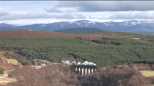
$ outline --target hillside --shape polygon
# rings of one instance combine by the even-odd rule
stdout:
[[[81,77],[79,78],[78,74],[74,73],[70,68],[69,66],[60,64],[52,64],[50,65],[49,65],[40,69],[35,69],[30,66],[23,66],[25,67],[15,69],[9,76],[10,76],[17,79],[18,81],[19,82],[9,84],[6,86],[28,86],[26,85],[33,86],[86,86],[103,86],[101,85],[110,86],[128,86],[128,84],[130,84],[129,86],[146,86],[146,80],[140,73],[136,71],[132,68],[131,67],[113,68],[108,69],[108,67],[105,71],[103,68],[99,68],[97,72],[92,76],[88,78],[89,77]],[[119,82],[120,81],[122,82]]]
[[[12,51],[21,57],[24,58],[25,62],[29,61],[28,64],[33,59],[44,59],[48,60],[52,62],[60,62],[62,58],[65,58],[70,57],[69,53],[73,53],[85,58],[86,59],[90,61],[96,62],[99,66],[105,66],[117,64],[121,64],[130,63],[138,61],[154,61],[153,57],[154,45],[154,41],[153,37],[149,36],[144,36],[136,34],[124,33],[118,33],[104,32],[100,33],[74,34],[59,33],[45,32],[43,32],[21,31],[23,32],[18,31],[20,32],[1,32],[0,35],[0,46],[1,50],[7,50]]]
[[[47,32],[35,31],[37,32],[33,31],[11,31],[13,32],[9,31],[5,31],[7,32],[0,32],[0,38],[3,38],[1,39],[6,38],[57,38],[55,37],[62,38],[72,38],[72,36],[75,37],[73,35],[69,34],[66,34],[58,32]]]
[[[5,84],[5,86],[52,86],[50,85],[57,86],[100,86],[104,85],[109,86],[152,86],[153,82],[153,75],[150,75],[150,79],[143,76],[148,74],[146,73],[147,69],[151,74],[154,65],[144,63],[138,64],[134,62],[145,62],[150,63],[154,61],[153,57],[154,47],[154,40],[153,36],[147,36],[138,34],[126,33],[105,32],[95,33],[79,33],[77,34],[73,33],[51,32],[44,32],[22,31],[16,31],[14,32],[0,32],[0,49],[2,53],[0,53],[0,58],[2,58],[2,62],[5,62],[6,64],[2,63],[1,66],[7,70],[8,64],[12,66],[9,66],[10,73],[8,71],[8,76],[0,79],[1,85]],[[73,58],[69,53],[75,54],[89,61],[95,62],[97,65],[97,70],[92,77],[88,78],[80,77],[76,73],[72,71],[70,66],[66,65],[60,63],[62,59]],[[34,60],[41,59],[44,61],[50,61],[48,65],[42,66],[34,65]],[[16,67],[16,63],[22,64],[22,66],[18,65]],[[143,72],[144,75],[140,74]]]
[[[54,32],[64,32],[67,33],[65,32],[70,33],[90,33],[103,32],[103,30],[95,28],[71,28],[69,29],[57,30]]]

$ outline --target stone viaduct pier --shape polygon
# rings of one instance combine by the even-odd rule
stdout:
[[[96,64],[92,62],[84,61],[86,62],[80,63],[79,63],[73,66],[73,67],[74,73],[75,71],[78,75],[85,76],[90,76],[94,74],[95,71],[96,73]]]

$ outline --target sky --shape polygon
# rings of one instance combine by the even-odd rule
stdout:
[[[48,23],[66,21],[84,20],[88,20],[100,22],[108,22],[112,21],[119,22],[123,21],[134,20],[150,22],[154,22],[154,1],[0,1],[0,23],[5,23],[19,25],[35,24],[42,23]]]

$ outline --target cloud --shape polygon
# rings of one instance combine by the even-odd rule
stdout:
[[[49,23],[61,21],[65,21],[82,20],[90,20],[102,22],[112,21],[116,21],[131,20],[140,20],[144,21],[149,20],[154,20],[154,11],[105,11],[103,12],[85,12],[69,13],[60,13],[62,14],[56,13],[51,13],[37,14],[38,13],[30,14],[19,13],[17,12],[16,14],[8,16],[7,20],[6,18],[5,18],[0,21],[4,23],[19,24],[27,24],[44,23]]]
[[[22,19],[12,20],[8,20],[0,21],[0,23],[14,24],[17,25],[23,25],[36,24],[41,24],[39,23],[43,24],[44,22],[44,24],[56,22],[65,21],[67,20],[59,20],[55,19],[43,18],[32,19],[34,18],[30,19]]]
[[[7,12],[1,8],[0,9],[0,17],[2,17],[8,15],[8,12]]]
[[[78,12],[78,10],[75,6],[74,8],[72,7],[60,7],[56,6],[51,8],[46,9],[47,12],[50,12],[55,13],[53,12],[63,13],[72,12],[70,13],[74,12]]]
[[[26,19],[36,19],[43,18],[47,19],[45,18],[52,19],[69,19],[80,18],[84,18],[82,15],[73,13],[68,13],[70,14],[66,13],[60,13],[62,14],[58,13],[24,13],[26,14],[22,13],[8,13],[7,15],[3,16],[0,17],[0,21],[7,20],[11,20]]]
[[[0,2],[0,22],[6,22],[15,24],[16,23],[17,24],[21,22],[24,22],[24,24],[37,23],[46,23],[54,21],[62,21],[66,20],[69,21],[81,19],[86,20],[106,21],[125,20],[131,20],[135,19],[142,20],[150,19],[154,19],[154,1],[140,1],[140,3],[136,1],[62,1],[56,2],[56,4],[53,2],[32,2],[34,1],[28,2],[20,3],[17,1],[19,3],[10,3],[12,2],[5,3],[5,7],[4,4],[3,6],[4,2],[1,4]]]
[[[8,15],[8,13],[6,12],[0,12],[0,17],[2,17]]]
[[[154,10],[154,1],[66,1],[62,2],[62,1],[58,3],[60,4],[57,4],[57,7],[64,7],[77,8],[81,11],[85,12],[89,12],[104,11],[130,11],[135,10],[139,11]]]

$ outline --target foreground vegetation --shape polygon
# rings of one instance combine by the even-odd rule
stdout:
[[[96,62],[99,66],[104,66],[118,64],[123,64],[135,62],[140,61],[154,61],[154,53],[153,55],[154,49],[154,38],[152,37],[148,37],[135,34],[119,33],[110,33],[108,36],[108,33],[101,33],[101,37],[97,39],[88,40],[80,38],[69,39],[61,38],[49,38],[51,37],[45,38],[20,38],[20,36],[15,38],[11,38],[7,37],[0,38],[0,48],[3,50],[10,50],[15,52],[23,56],[24,56],[24,60],[26,60],[30,61],[33,59],[45,59],[53,62],[57,62],[61,61],[62,57],[63,58],[71,57],[67,54],[72,53],[73,53],[82,57],[90,61]]]

